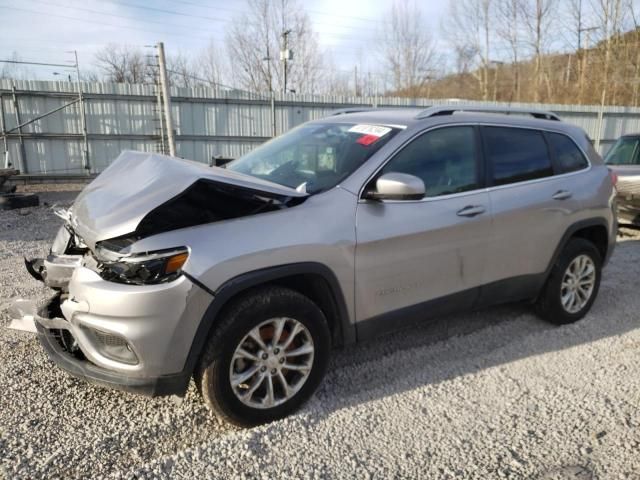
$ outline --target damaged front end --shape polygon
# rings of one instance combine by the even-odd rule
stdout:
[[[99,385],[153,396],[174,394],[183,395],[192,372],[182,371],[185,362],[173,352],[171,342],[179,337],[180,322],[191,315],[200,319],[211,297],[180,274],[189,254],[187,247],[141,254],[112,251],[99,243],[91,250],[67,222],[60,229],[48,256],[43,259],[24,260],[32,276],[54,290],[55,294],[42,306],[27,300],[15,300],[11,310],[15,328],[37,332],[40,342],[48,355],[57,365],[71,375]]]
[[[58,210],[54,213],[65,220],[65,224],[59,229],[50,250],[49,255],[45,258],[24,259],[26,269],[33,278],[44,283],[49,287],[56,290],[65,290],[71,278],[73,271],[82,264],[83,257],[89,250],[82,240],[76,235],[68,224],[68,211],[64,210]]]
[[[32,277],[54,290],[55,294],[41,309],[31,301],[19,300],[14,303],[12,316],[37,331],[41,343],[54,362],[73,375],[102,385],[154,395],[183,394],[191,376],[186,359],[197,329],[213,298],[212,292],[189,274],[191,251],[187,235],[168,245],[160,243],[153,251],[136,249],[140,240],[167,232],[217,222],[268,213],[298,205],[308,196],[289,188],[250,178],[242,174],[216,171],[177,159],[149,154],[126,152],[80,193],[71,209],[54,212],[64,221],[46,258],[25,259],[25,267]]]
[[[39,308],[31,301],[15,302],[11,314],[25,318],[31,318],[41,344],[49,357],[62,369],[72,376],[94,384],[114,389],[151,396],[174,395],[183,395],[187,387],[190,376],[185,371],[170,375],[152,376],[137,376],[110,369],[97,364],[85,355],[71,329],[71,324],[65,319],[60,306],[69,295],[58,292]],[[114,355],[130,349],[124,338],[96,330],[95,335],[103,338],[95,339],[111,350]]]

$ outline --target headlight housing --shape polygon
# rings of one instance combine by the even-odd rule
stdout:
[[[139,254],[119,255],[115,252],[97,248],[96,255],[100,276],[105,280],[128,284],[143,285],[165,283],[177,279],[182,273],[182,268],[189,256],[189,250],[185,247],[179,247],[174,249],[164,250]]]

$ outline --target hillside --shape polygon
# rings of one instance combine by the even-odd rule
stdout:
[[[599,104],[602,100],[604,89],[605,103],[611,105],[636,106],[640,103],[640,28],[601,41],[591,48],[560,54],[541,55],[537,63],[535,57],[526,61],[516,63],[490,64],[486,66],[486,74],[483,67],[467,72],[452,74],[417,87],[394,93],[401,96],[425,96],[435,98],[458,98],[474,100],[486,100],[575,104]],[[487,81],[487,96],[483,98],[483,78]]]

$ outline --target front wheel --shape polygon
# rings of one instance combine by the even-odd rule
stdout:
[[[231,304],[222,315],[221,322],[210,340],[196,373],[196,382],[208,407],[231,423],[242,426],[252,426],[284,417],[293,412],[311,396],[324,376],[330,352],[330,336],[326,320],[321,310],[308,298],[295,291],[280,287],[267,287],[249,293]]]
[[[558,258],[536,303],[537,313],[544,319],[556,324],[565,324],[572,323],[584,317],[591,307],[598,293],[601,278],[602,260],[600,253],[593,243],[581,238],[573,238],[568,243]]]

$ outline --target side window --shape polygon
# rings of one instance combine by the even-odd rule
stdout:
[[[567,173],[585,169],[588,165],[588,161],[580,150],[570,138],[564,135],[555,133],[548,133],[547,136],[551,147],[555,155],[556,161],[561,173]]]
[[[404,148],[383,168],[382,173],[398,172],[410,174],[421,178],[425,185],[427,197],[432,197],[461,192],[478,188],[475,133],[473,126],[462,126],[441,128],[428,132],[414,140]]]
[[[483,127],[483,135],[487,159],[492,176],[494,185],[501,185],[541,178],[553,175],[553,170],[546,142],[541,132],[527,129],[502,127]]]

